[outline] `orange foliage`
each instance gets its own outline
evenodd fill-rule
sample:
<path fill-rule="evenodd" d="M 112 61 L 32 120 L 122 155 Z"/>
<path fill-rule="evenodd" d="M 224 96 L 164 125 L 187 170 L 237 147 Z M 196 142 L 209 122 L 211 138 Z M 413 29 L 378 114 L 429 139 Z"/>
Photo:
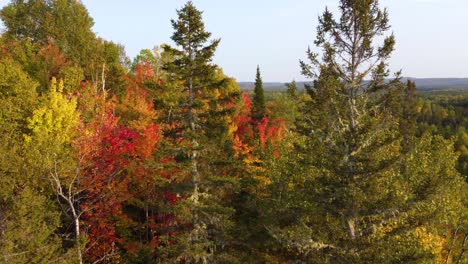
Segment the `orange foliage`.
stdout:
<path fill-rule="evenodd" d="M 138 64 L 136 67 L 136 72 L 135 81 L 140 87 L 144 82 L 145 81 L 151 79 L 155 77 L 154 71 L 154 67 L 148 62 L 144 63 L 146 64 Z"/>
<path fill-rule="evenodd" d="M 70 65 L 70 64 L 67 60 L 65 55 L 61 51 L 59 47 L 55 45 L 50 41 L 50 42 L 39 51 L 39 55 L 40 55 L 47 71 L 47 81 L 53 77 L 58 77 L 61 70 L 66 67 Z"/>
<path fill-rule="evenodd" d="M 231 127 L 233 138 L 233 146 L 236 156 L 244 156 L 247 163 L 251 163 L 257 160 L 252 153 L 255 149 L 255 139 L 258 139 L 260 148 L 263 149 L 269 144 L 273 145 L 280 141 L 283 137 L 285 124 L 284 120 L 270 120 L 269 118 L 265 117 L 261 120 L 257 122 L 252 119 L 251 114 L 252 104 L 249 97 L 246 93 L 242 93 L 242 107 L 238 112 L 234 118 L 234 123 Z M 279 154 L 274 149 L 274 153 Z"/>
<path fill-rule="evenodd" d="M 145 202 L 149 199 L 165 199 L 156 193 L 153 176 L 144 164 L 152 157 L 160 140 L 159 128 L 154 122 L 155 113 L 152 102 L 148 101 L 146 92 L 137 86 L 130 86 L 120 105 L 115 98 L 107 99 L 105 92 L 99 94 L 89 86 L 84 86 L 79 95 L 82 114 L 79 136 L 74 143 L 81 165 L 82 178 L 80 182 L 83 193 L 81 208 L 83 212 L 82 221 L 82 228 L 87 232 L 89 244 L 85 254 L 89 260 L 95 261 L 118 250 L 119 245 L 125 247 L 131 247 L 132 243 L 124 240 L 117 231 L 118 226 L 130 227 L 137 225 L 123 210 L 125 203 L 140 199 Z M 157 237 L 151 234 L 149 244 L 156 247 Z M 154 224 L 147 223 L 148 229 L 155 234 Z M 121 117 L 116 116 L 115 109 L 120 109 Z"/>

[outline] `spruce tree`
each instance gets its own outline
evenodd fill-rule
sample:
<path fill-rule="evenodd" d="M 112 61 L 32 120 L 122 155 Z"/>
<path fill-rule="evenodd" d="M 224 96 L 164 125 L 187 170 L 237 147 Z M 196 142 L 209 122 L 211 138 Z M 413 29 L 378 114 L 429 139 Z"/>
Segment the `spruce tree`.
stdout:
<path fill-rule="evenodd" d="M 262 80 L 259 66 L 257 65 L 255 84 L 253 101 L 252 116 L 253 120 L 258 121 L 260 121 L 266 114 L 265 98 L 264 93 L 263 84 Z"/>
<path fill-rule="evenodd" d="M 400 130 L 403 138 L 402 142 L 402 146 L 404 150 L 411 149 L 414 143 L 414 137 L 416 134 L 416 126 L 417 110 L 416 83 L 410 80 L 408 80 L 406 85 L 401 93 L 402 94 L 400 102 L 402 102 L 400 124 Z"/>
<path fill-rule="evenodd" d="M 180 123 L 180 131 L 185 131 L 176 139 L 175 150 L 177 163 L 183 166 L 188 175 L 180 175 L 177 181 L 183 183 L 177 191 L 184 199 L 179 202 L 177 216 L 184 224 L 179 227 L 180 235 L 176 247 L 173 252 L 167 251 L 170 257 L 189 262 L 204 263 L 221 259 L 223 254 L 221 252 L 228 240 L 227 231 L 231 225 L 230 217 L 234 211 L 223 200 L 229 179 L 225 177 L 223 168 L 227 154 L 223 152 L 222 139 L 228 131 L 228 127 L 225 116 L 230 114 L 228 109 L 218 103 L 237 97 L 238 89 L 231 79 L 225 77 L 222 72 L 212 61 L 216 49 L 220 40 L 209 41 L 211 34 L 205 30 L 201 12 L 189 0 L 177 13 L 179 19 L 171 21 L 174 31 L 172 39 L 178 47 L 174 48 L 167 46 L 163 47 L 165 53 L 173 55 L 174 60 L 165 63 L 164 68 L 170 78 L 169 82 L 173 84 L 180 84 L 180 91 L 186 95 L 180 97 L 179 105 L 175 107 L 173 115 Z"/>
<path fill-rule="evenodd" d="M 298 94 L 298 88 L 295 80 L 294 79 L 291 83 L 287 83 L 286 85 L 287 89 L 287 93 L 290 97 L 294 99 L 297 98 Z"/>
<path fill-rule="evenodd" d="M 377 1 L 348 1 L 342 0 L 339 7 L 342 16 L 337 20 L 327 8 L 319 20 L 315 44 L 323 49 L 324 53 L 322 62 L 309 48 L 307 54 L 311 64 L 300 61 L 302 72 L 306 77 L 318 78 L 315 83 L 316 103 L 323 106 L 305 114 L 318 115 L 317 125 L 312 127 L 314 134 L 321 134 L 317 139 L 323 144 L 327 153 L 323 162 L 331 164 L 330 173 L 334 176 L 329 183 L 341 193 L 342 197 L 337 197 L 331 193 L 329 198 L 335 201 L 330 209 L 342 217 L 347 226 L 348 238 L 354 239 L 359 235 L 357 219 L 361 218 L 364 199 L 369 199 L 372 181 L 380 171 L 385 170 L 395 157 L 393 153 L 388 153 L 385 160 L 368 154 L 378 151 L 385 151 L 396 139 L 392 138 L 395 121 L 380 110 L 376 100 L 369 100 L 373 95 L 378 96 L 378 92 L 390 88 L 382 80 L 387 77 L 386 62 L 392 52 L 395 43 L 393 35 L 385 37 L 381 46 L 373 46 L 376 37 L 384 35 L 389 28 L 387 10 L 381 10 Z M 364 77 L 373 77 L 368 86 L 363 86 Z M 390 142 L 384 145 L 379 142 Z M 319 113 L 325 109 L 326 113 Z"/>
<path fill-rule="evenodd" d="M 428 248 L 423 237 L 438 239 L 439 234 L 431 229 L 439 223 L 454 220 L 461 207 L 459 199 L 453 196 L 453 190 L 461 188 L 460 178 L 452 168 L 453 156 L 431 165 L 431 172 L 421 172 L 410 166 L 417 155 L 428 164 L 428 156 L 442 154 L 441 143 L 427 138 L 422 139 L 434 148 L 434 153 L 430 154 L 422 142 L 407 157 L 401 149 L 401 115 L 395 113 L 393 103 L 402 86 L 398 76 L 394 79 L 388 80 L 387 60 L 392 52 L 395 42 L 393 35 L 384 36 L 389 29 L 387 9 L 380 9 L 378 0 L 341 0 L 339 7 L 341 17 L 337 18 L 327 9 L 319 19 L 315 44 L 323 51 L 323 58 L 309 49 L 307 52 L 309 63 L 301 61 L 302 74 L 315 80 L 313 87 L 306 87 L 307 95 L 301 101 L 302 114 L 297 123 L 297 131 L 301 136 L 296 139 L 294 151 L 289 150 L 282 159 L 275 162 L 278 167 L 271 172 L 271 199 L 265 202 L 266 228 L 282 250 L 283 256 L 312 263 L 392 263 L 400 261 L 433 261 L 437 257 Z M 438 206 L 444 198 L 453 202 L 451 206 Z M 426 175 L 429 186 L 419 182 L 421 175 Z M 428 225 L 423 228 L 417 224 L 420 218 Z M 428 196 L 419 195 L 421 191 L 432 194 Z M 376 45 L 381 38 L 381 45 Z M 446 216 L 438 213 L 444 211 Z"/>

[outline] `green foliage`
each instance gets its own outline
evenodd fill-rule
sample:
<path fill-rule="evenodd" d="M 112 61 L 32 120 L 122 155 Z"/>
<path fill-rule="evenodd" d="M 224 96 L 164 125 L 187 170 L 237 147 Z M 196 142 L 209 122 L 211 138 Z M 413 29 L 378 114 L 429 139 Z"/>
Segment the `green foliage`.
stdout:
<path fill-rule="evenodd" d="M 273 93 L 268 96 L 272 96 L 267 103 L 267 116 L 273 120 L 283 120 L 287 129 L 293 130 L 295 126 L 297 120 L 300 116 L 298 101 L 296 98 L 292 98 L 289 94 L 281 93 Z"/>
<path fill-rule="evenodd" d="M 235 181 L 231 178 L 233 173 L 227 170 L 231 161 L 226 157 L 230 150 L 227 138 L 231 113 L 233 109 L 227 105 L 234 105 L 236 96 L 240 94 L 236 83 L 231 79 L 226 77 L 218 67 L 211 62 L 220 39 L 209 42 L 211 34 L 205 30 L 201 12 L 189 1 L 177 12 L 178 18 L 171 21 L 174 31 L 172 39 L 179 48 L 174 48 L 167 45 L 163 46 L 163 55 L 171 59 L 165 62 L 163 70 L 167 72 L 167 84 L 174 92 L 182 90 L 186 96 L 175 97 L 180 100 L 172 110 L 172 127 L 176 126 L 184 132 L 180 134 L 174 134 L 177 143 L 176 147 L 178 154 L 175 159 L 184 170 L 174 180 L 181 183 L 175 190 L 179 196 L 186 198 L 177 203 L 175 210 L 178 218 L 184 224 L 185 228 L 177 228 L 181 233 L 175 238 L 176 244 L 163 250 L 170 258 L 185 262 L 204 263 L 208 261 L 220 261 L 226 257 L 225 248 L 230 241 L 229 230 L 232 226 L 231 216 L 234 211 L 223 198 L 228 196 Z"/>
<path fill-rule="evenodd" d="M 124 94 L 125 84 L 125 75 L 130 64 L 129 60 L 126 56 L 124 48 L 122 45 L 109 41 L 98 39 L 98 42 L 95 48 L 97 54 L 93 54 L 95 59 L 91 64 L 84 67 L 88 76 L 93 73 L 94 77 L 89 78 L 97 85 L 105 88 L 103 89 L 112 89 L 113 93 L 120 95 Z"/>
<path fill-rule="evenodd" d="M 415 86 L 410 82 L 405 89 L 398 79 L 387 82 L 383 81 L 388 75 L 385 62 L 393 49 L 394 41 L 393 36 L 386 37 L 380 46 L 373 46 L 374 38 L 383 35 L 389 28 L 386 10 L 379 10 L 378 1 L 340 1 L 341 18 L 337 19 L 327 9 L 319 19 L 318 33 L 315 44 L 323 49 L 323 59 L 319 60 L 318 55 L 308 50 L 309 65 L 301 61 L 302 72 L 306 76 L 316 78 L 313 87 L 306 87 L 307 94 L 300 98 L 301 113 L 296 126 L 300 136 L 288 152 L 269 166 L 273 169 L 268 174 L 272 180 L 265 209 L 266 229 L 274 241 L 278 254 L 292 260 L 299 260 L 311 263 L 355 263 L 436 262 L 443 256 L 443 238 L 438 227 L 443 223 L 453 227 L 463 210 L 459 196 L 453 194 L 463 187 L 461 179 L 454 169 L 455 154 L 449 144 L 427 136 L 414 144 L 415 118 Z M 414 155 L 418 156 L 417 169 L 424 163 L 427 170 L 419 171 L 411 167 Z M 418 179 L 414 185 L 408 185 L 409 179 Z M 372 76 L 371 82 L 363 83 L 366 76 Z M 447 159 L 432 160 L 442 154 Z M 454 207 L 445 206 L 443 201 L 447 201 Z M 271 221 L 275 215 L 281 216 Z"/>
<path fill-rule="evenodd" d="M 468 174 L 468 154 L 466 150 L 468 147 L 468 143 L 466 139 L 466 128 L 468 125 L 468 120 L 467 116 L 468 112 L 467 107 L 468 98 L 466 94 L 457 95 L 445 94 L 443 95 L 435 95 L 427 96 L 425 95 L 416 102 L 417 112 L 416 116 L 417 124 L 417 134 L 421 134 L 425 132 L 430 132 L 434 134 L 442 135 L 446 138 L 456 137 L 455 150 L 460 153 L 457 165 L 457 169 L 466 179 Z"/>
<path fill-rule="evenodd" d="M 213 76 L 216 66 L 211 63 L 216 49 L 221 39 L 216 39 L 207 44 L 211 34 L 204 30 L 204 24 L 201 17 L 202 13 L 196 9 L 192 2 L 189 1 L 184 7 L 177 11 L 178 20 L 171 20 L 174 32 L 171 38 L 177 45 L 181 47 L 181 50 L 174 49 L 167 45 L 163 46 L 164 51 L 174 56 L 175 60 L 165 65 L 166 71 L 177 73 L 176 78 L 184 82 L 186 87 L 192 96 L 198 90 L 211 85 Z"/>
<path fill-rule="evenodd" d="M 76 63 L 81 66 L 85 66 L 92 50 L 92 41 L 95 37 L 91 29 L 94 23 L 83 4 L 79 1 L 61 0 L 33 1 L 23 1 L 15 0 L 1 10 L 0 15 L 5 25 L 6 29 L 5 35 L 10 39 L 25 40 L 29 39 L 44 46 L 51 40 L 58 45 L 63 52 Z"/>
<path fill-rule="evenodd" d="M 304 92 L 299 91 L 295 80 L 287 84 L 287 93 L 264 92 L 259 66 L 256 73 L 255 90 L 249 96 L 241 93 L 235 80 L 225 75 L 212 61 L 220 39 L 210 40 L 212 34 L 205 30 L 201 12 L 189 0 L 177 13 L 177 19 L 172 20 L 174 48 L 166 44 L 141 51 L 131 63 L 121 45 L 97 37 L 92 30 L 93 22 L 83 4 L 74 0 L 12 0 L 0 12 L 5 29 L 0 38 L 0 229 L 0 263 L 75 263 L 79 262 L 134 263 L 466 263 L 468 195 L 466 187 L 468 168 L 467 96 L 460 92 L 434 92 L 417 94 L 414 82 L 401 83 L 398 72 L 393 80 L 388 78 L 387 62 L 395 46 L 393 34 L 385 35 L 390 30 L 387 9 L 381 9 L 377 0 L 340 0 L 338 18 L 327 9 L 319 18 L 315 43 L 322 55 L 307 50 L 308 62 L 300 61 L 303 75 L 313 79 L 313 85 L 306 85 Z"/>
<path fill-rule="evenodd" d="M 14 0 L 7 5 L 0 11 L 0 16 L 4 23 L 6 31 L 2 36 L 6 48 L 12 49 L 11 56 L 22 64 L 24 68 L 35 80 L 39 81 L 44 91 L 52 77 L 63 78 L 67 77 L 67 82 L 73 90 L 77 88 L 81 80 L 85 78 L 102 87 L 110 86 L 118 94 L 123 92 L 125 68 L 129 63 L 122 46 L 96 37 L 92 29 L 94 23 L 83 4 L 79 1 L 63 0 L 31 1 L 18 1 Z M 72 71 L 75 78 L 70 79 Z M 77 81 L 78 75 L 83 78 Z"/>
<path fill-rule="evenodd" d="M 62 72 L 64 87 L 64 91 L 71 94 L 77 90 L 81 81 L 84 79 L 84 73 L 82 68 L 76 66 L 72 66 L 64 69 Z"/>
<path fill-rule="evenodd" d="M 160 46 L 155 46 L 152 50 L 146 49 L 141 50 L 139 54 L 134 58 L 132 65 L 132 71 L 136 71 L 137 64 L 145 65 L 143 64 L 149 63 L 153 67 L 155 75 L 160 78 L 163 77 L 164 72 L 163 71 L 163 65 L 174 59 L 174 58 L 169 55 L 169 53 L 163 53 L 165 44 Z"/>
<path fill-rule="evenodd" d="M 11 138 L 16 138 L 27 130 L 26 117 L 30 116 L 37 103 L 37 98 L 36 89 L 38 84 L 31 79 L 21 68 L 21 66 L 10 59 L 4 59 L 0 61 L 0 130 L 2 134 L 8 134 Z"/>
<path fill-rule="evenodd" d="M 265 115 L 266 107 L 265 102 L 265 98 L 262 80 L 261 77 L 260 70 L 259 66 L 257 66 L 255 83 L 253 100 L 252 115 L 253 119 L 256 121 L 260 121 Z"/>
<path fill-rule="evenodd" d="M 0 242 L 0 254 L 6 263 L 50 263 L 59 260 L 61 248 L 60 238 L 54 233 L 60 224 L 59 212 L 53 203 L 48 197 L 38 193 L 29 187 L 23 187 L 17 186 L 18 190 L 6 197 L 2 196 L 2 202 L 10 205 L 6 212 L 2 217 L 1 224 L 3 230 Z"/>
<path fill-rule="evenodd" d="M 33 111 L 37 105 L 38 97 L 36 93 L 37 84 L 22 70 L 19 64 L 9 59 L 3 59 L 0 63 L 0 109 L 1 117 L 0 122 L 1 132 L 0 138 L 4 143 L 0 149 L 0 227 L 1 231 L 0 240 L 0 253 L 2 260 L 8 263 L 47 263 L 58 261 L 66 262 L 62 253 L 66 251 L 62 246 L 60 237 L 56 233 L 61 224 L 59 211 L 50 195 L 46 190 L 48 185 L 47 176 L 39 173 L 35 166 L 30 166 L 28 158 L 33 157 L 35 163 L 41 165 L 42 156 L 32 154 L 31 149 L 24 146 L 23 141 L 23 135 L 30 132 L 28 117 L 33 116 Z"/>
<path fill-rule="evenodd" d="M 286 85 L 287 89 L 287 93 L 291 98 L 295 98 L 297 97 L 299 92 L 298 89 L 297 85 L 295 80 L 294 79 L 291 83 L 287 83 Z"/>

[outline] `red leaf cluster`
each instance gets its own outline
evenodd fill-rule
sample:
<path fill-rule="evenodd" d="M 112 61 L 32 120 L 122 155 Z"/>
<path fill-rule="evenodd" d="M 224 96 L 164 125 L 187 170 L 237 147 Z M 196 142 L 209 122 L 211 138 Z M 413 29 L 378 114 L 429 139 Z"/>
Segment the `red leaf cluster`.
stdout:
<path fill-rule="evenodd" d="M 92 263 L 106 255 L 111 255 L 121 247 L 130 249 L 136 245 L 120 235 L 118 228 L 130 228 L 138 231 L 138 224 L 124 208 L 129 205 L 145 203 L 150 204 L 155 204 L 157 199 L 167 199 L 171 204 L 176 200 L 168 194 L 157 194 L 154 177 L 146 164 L 155 153 L 157 144 L 160 140 L 160 134 L 158 126 L 153 121 L 156 114 L 152 103 L 147 98 L 147 94 L 141 87 L 130 85 L 120 104 L 105 98 L 105 94 L 91 96 L 95 105 L 84 102 L 82 107 L 83 115 L 79 136 L 74 145 L 77 150 L 81 168 L 80 189 L 82 190 L 81 205 L 82 216 L 81 227 L 87 235 L 88 242 L 86 250 L 86 256 Z M 145 225 L 148 231 L 148 246 L 157 247 L 156 225 L 158 213 L 151 213 L 152 216 L 147 219 Z M 147 68 L 142 67 L 136 78 L 146 78 L 150 72 Z M 120 111 L 121 116 L 116 116 L 116 109 Z"/>
<path fill-rule="evenodd" d="M 235 154 L 242 154 L 246 155 L 254 149 L 255 139 L 258 139 L 259 146 L 263 149 L 269 144 L 274 144 L 278 142 L 282 139 L 285 125 L 284 120 L 277 120 L 275 119 L 271 120 L 267 117 L 265 117 L 259 121 L 253 120 L 251 116 L 252 103 L 249 97 L 246 93 L 242 93 L 242 108 L 234 118 L 234 123 L 236 128 L 233 134 L 234 138 L 234 149 L 238 152 Z"/>

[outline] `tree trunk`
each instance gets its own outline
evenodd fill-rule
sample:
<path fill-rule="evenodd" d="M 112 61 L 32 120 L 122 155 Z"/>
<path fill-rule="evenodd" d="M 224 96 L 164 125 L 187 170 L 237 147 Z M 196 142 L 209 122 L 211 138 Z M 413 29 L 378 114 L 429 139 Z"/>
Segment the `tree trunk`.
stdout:
<path fill-rule="evenodd" d="M 75 208 L 75 206 L 71 197 L 69 197 L 68 202 L 70 206 L 74 220 L 75 228 L 75 242 L 77 249 L 77 254 L 79 262 L 79 264 L 83 264 L 82 254 L 81 250 L 80 231 L 80 227 L 79 216 L 76 211 Z"/>

